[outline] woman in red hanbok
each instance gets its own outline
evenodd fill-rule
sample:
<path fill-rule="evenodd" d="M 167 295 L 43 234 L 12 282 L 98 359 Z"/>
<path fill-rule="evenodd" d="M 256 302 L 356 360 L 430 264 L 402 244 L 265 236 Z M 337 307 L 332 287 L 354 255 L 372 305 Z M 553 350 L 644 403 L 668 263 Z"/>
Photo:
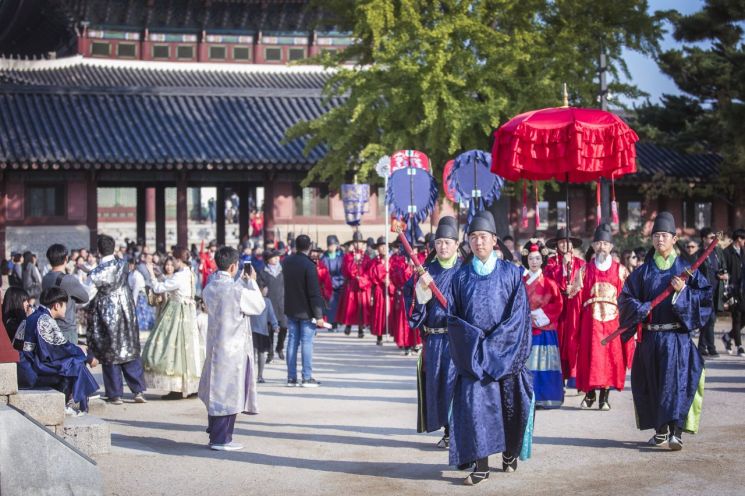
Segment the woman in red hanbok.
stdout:
<path fill-rule="evenodd" d="M 345 325 L 344 333 L 349 336 L 352 324 L 358 326 L 358 337 L 364 338 L 364 327 L 370 325 L 371 319 L 371 308 L 370 304 L 371 294 L 371 283 L 368 273 L 369 266 L 371 261 L 365 252 L 366 244 L 364 239 L 359 231 L 355 231 L 352 241 L 345 244 L 352 244 L 352 249 L 344 255 L 342 263 L 342 273 L 347 280 L 337 312 L 336 321 Z"/>
<path fill-rule="evenodd" d="M 327 306 L 332 296 L 332 285 L 329 268 L 321 261 L 321 255 L 323 254 L 323 250 L 319 248 L 314 248 L 311 252 L 310 258 L 316 263 L 320 287 L 322 296 Z"/>
<path fill-rule="evenodd" d="M 388 276 L 388 272 L 386 268 L 386 256 L 389 249 L 383 236 L 379 237 L 375 246 L 378 255 L 370 262 L 369 275 L 372 285 L 373 300 L 371 334 L 377 336 L 376 345 L 383 345 L 383 337 L 386 331 L 386 323 L 387 313 L 391 316 L 392 303 L 391 298 L 395 293 L 395 287 Z M 389 333 L 393 327 L 389 326 Z M 386 279 L 388 283 L 386 286 Z M 388 304 L 386 307 L 386 300 Z"/>
<path fill-rule="evenodd" d="M 532 371 L 535 400 L 536 408 L 559 408 L 563 403 L 564 396 L 560 354 L 556 329 L 558 319 L 562 309 L 562 298 L 557 284 L 551 279 L 544 276 L 542 268 L 547 259 L 547 250 L 541 242 L 534 238 L 528 241 L 521 252 L 523 266 L 528 269 L 523 278 L 526 288 L 531 311 L 532 333 L 531 353 L 529 360 L 529 367 Z"/>
<path fill-rule="evenodd" d="M 601 340 L 619 328 L 619 314 L 617 300 L 621 292 L 628 273 L 625 267 L 610 257 L 613 248 L 611 228 L 608 224 L 602 224 L 596 229 L 592 245 L 595 256 L 582 270 L 582 286 L 579 298 L 582 304 L 577 366 L 577 389 L 586 393 L 580 407 L 586 409 L 591 408 L 596 399 L 596 389 L 600 392 L 598 405 L 600 410 L 610 410 L 609 395 L 610 388 L 623 390 L 626 374 L 626 369 L 630 367 L 634 349 L 634 340 L 622 343 L 620 339 L 612 340 L 605 346 L 601 344 Z"/>
<path fill-rule="evenodd" d="M 403 290 L 406 283 L 414 273 L 412 265 L 405 256 L 398 253 L 390 257 L 390 278 L 395 290 L 391 314 L 390 326 L 396 342 L 399 348 L 403 349 L 405 355 L 410 355 L 412 350 L 417 348 L 421 343 L 421 338 L 418 332 L 410 327 L 408 321 L 408 308 L 406 307 Z"/>

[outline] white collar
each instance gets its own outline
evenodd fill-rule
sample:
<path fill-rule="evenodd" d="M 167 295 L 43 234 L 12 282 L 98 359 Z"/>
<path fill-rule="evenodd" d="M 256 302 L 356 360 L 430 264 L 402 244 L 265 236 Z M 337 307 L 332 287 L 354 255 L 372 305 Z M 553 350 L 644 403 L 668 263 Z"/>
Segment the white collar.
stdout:
<path fill-rule="evenodd" d="M 102 264 L 110 261 L 115 259 L 116 258 L 115 255 L 111 254 L 112 255 L 109 255 L 102 257 L 100 263 Z"/>
<path fill-rule="evenodd" d="M 606 271 L 611 267 L 613 260 L 611 256 L 609 255 L 603 263 L 599 262 L 597 257 L 594 258 L 594 262 L 596 267 L 601 271 Z"/>
<path fill-rule="evenodd" d="M 541 270 L 534 272 L 528 270 L 528 279 L 526 280 L 526 284 L 529 285 L 536 281 L 542 274 Z"/>

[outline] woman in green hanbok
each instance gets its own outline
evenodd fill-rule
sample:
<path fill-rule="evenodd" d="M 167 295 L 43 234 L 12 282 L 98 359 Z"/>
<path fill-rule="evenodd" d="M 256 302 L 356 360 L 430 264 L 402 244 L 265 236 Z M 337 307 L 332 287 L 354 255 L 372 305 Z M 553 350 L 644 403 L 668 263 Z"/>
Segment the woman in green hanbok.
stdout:
<path fill-rule="evenodd" d="M 151 265 L 147 265 L 151 275 L 153 293 L 167 295 L 166 302 L 159 315 L 158 320 L 144 347 L 142 355 L 146 381 L 150 388 L 171 391 L 162 399 L 178 399 L 197 393 L 204 360 L 205 351 L 200 342 L 197 328 L 194 295 L 194 277 L 188 262 L 189 253 L 185 248 L 175 248 L 173 254 L 175 272 L 161 281 L 157 281 Z"/>

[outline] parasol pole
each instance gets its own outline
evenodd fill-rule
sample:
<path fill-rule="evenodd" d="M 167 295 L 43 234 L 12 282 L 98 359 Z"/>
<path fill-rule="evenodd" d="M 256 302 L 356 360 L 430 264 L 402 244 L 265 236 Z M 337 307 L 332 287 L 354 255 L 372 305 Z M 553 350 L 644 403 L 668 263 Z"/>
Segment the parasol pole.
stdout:
<path fill-rule="evenodd" d="M 569 173 L 567 172 L 565 176 L 566 181 L 565 206 L 565 221 L 566 243 L 567 247 L 569 244 L 570 233 L 569 231 L 570 227 L 569 216 Z M 563 103 L 562 108 L 569 108 L 569 102 L 568 97 L 567 84 L 563 82 L 562 95 Z M 573 253 L 571 253 L 571 265 L 567 265 L 566 283 L 567 291 L 568 291 L 571 278 L 571 270 L 573 267 Z"/>

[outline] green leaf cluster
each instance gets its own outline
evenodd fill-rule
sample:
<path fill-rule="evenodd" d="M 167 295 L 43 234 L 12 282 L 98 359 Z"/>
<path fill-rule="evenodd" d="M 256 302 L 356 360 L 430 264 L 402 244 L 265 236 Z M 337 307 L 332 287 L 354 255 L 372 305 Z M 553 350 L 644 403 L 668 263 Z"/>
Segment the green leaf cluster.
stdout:
<path fill-rule="evenodd" d="M 327 153 L 306 176 L 305 183 L 326 182 L 335 187 L 356 174 L 361 181 L 377 181 L 374 166 L 379 158 L 400 149 L 420 149 L 430 157 L 436 178 L 440 179 L 445 162 L 464 150 L 489 147 L 491 131 L 515 115 L 533 109 L 561 105 L 561 83 L 568 83 L 572 105 L 596 107 L 598 92 L 598 57 L 602 48 L 607 52 L 610 76 L 627 72 L 621 54 L 623 47 L 654 54 L 661 31 L 659 18 L 649 15 L 646 0 L 580 0 L 333 0 L 322 2 L 324 12 L 336 14 L 336 25 L 351 32 L 358 42 L 339 56 L 321 58 L 327 65 L 337 68 L 324 90 L 333 108 L 316 120 L 300 122 L 287 131 L 286 139 L 306 138 L 306 152 L 323 145 Z M 634 96 L 640 93 L 632 86 L 614 84 L 610 91 Z M 342 65 L 348 59 L 359 61 L 354 67 Z"/>

